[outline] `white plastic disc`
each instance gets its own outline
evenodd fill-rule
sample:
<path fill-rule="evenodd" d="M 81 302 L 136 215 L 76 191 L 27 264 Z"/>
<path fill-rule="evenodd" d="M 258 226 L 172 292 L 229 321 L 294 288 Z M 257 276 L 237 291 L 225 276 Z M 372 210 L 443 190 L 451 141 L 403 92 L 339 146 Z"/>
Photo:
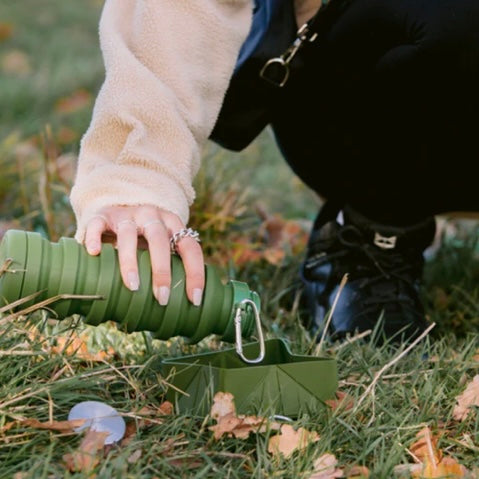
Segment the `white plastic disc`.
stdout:
<path fill-rule="evenodd" d="M 126 425 L 124 420 L 113 407 L 101 402 L 95 401 L 86 401 L 77 404 L 70 410 L 68 420 L 75 420 L 84 419 L 85 423 L 81 426 L 74 429 L 77 433 L 87 428 L 97 431 L 110 432 L 106 439 L 105 444 L 111 444 L 119 441 L 123 438 L 126 429 Z"/>

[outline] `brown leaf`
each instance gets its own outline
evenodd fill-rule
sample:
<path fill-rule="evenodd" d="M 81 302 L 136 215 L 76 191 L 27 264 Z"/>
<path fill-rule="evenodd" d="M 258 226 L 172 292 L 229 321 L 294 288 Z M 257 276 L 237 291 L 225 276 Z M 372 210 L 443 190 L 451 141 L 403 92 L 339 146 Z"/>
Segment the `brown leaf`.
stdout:
<path fill-rule="evenodd" d="M 476 375 L 472 380 L 467 386 L 463 393 L 459 395 L 456 399 L 457 403 L 454 408 L 453 413 L 454 419 L 460 421 L 464 421 L 468 416 L 471 411 L 471 406 L 479 406 L 479 375 Z"/>
<path fill-rule="evenodd" d="M 336 468 L 337 464 L 337 460 L 333 454 L 327 453 L 323 455 L 314 461 L 314 470 L 313 474 L 308 479 L 332 479 L 344 477 L 342 470 Z"/>
<path fill-rule="evenodd" d="M 442 452 L 437 447 L 439 437 L 432 434 L 430 429 L 427 425 L 416 434 L 417 440 L 408 448 L 412 456 L 420 462 L 438 463 L 442 458 Z"/>
<path fill-rule="evenodd" d="M 309 234 L 310 224 L 306 227 L 299 222 L 294 220 L 288 220 L 277 214 L 273 215 L 268 215 L 266 212 L 260 213 L 265 219 L 260 228 L 265 232 L 267 247 L 277 249 L 283 249 L 287 248 L 294 252 L 299 249 L 303 249 L 307 242 Z"/>
<path fill-rule="evenodd" d="M 76 336 L 76 334 L 65 337 L 66 336 L 58 336 L 56 339 L 57 345 L 49 348 L 46 346 L 50 353 L 57 354 L 61 354 L 69 356 L 74 356 L 85 361 L 100 362 L 109 359 L 114 356 L 115 352 L 111 347 L 107 350 L 94 353 L 89 351 L 85 336 Z"/>
<path fill-rule="evenodd" d="M 4 426 L 3 425 L 0 429 L 0 434 L 3 434 L 8 431 L 13 427 L 17 425 L 18 424 L 17 421 L 7 422 Z"/>
<path fill-rule="evenodd" d="M 136 436 L 138 430 L 136 421 L 129 421 L 126 423 L 125 432 L 120 444 L 121 444 L 122 448 L 130 444 Z"/>
<path fill-rule="evenodd" d="M 232 394 L 227 392 L 219 392 L 215 394 L 210 412 L 210 416 L 217 421 L 217 424 L 208 428 L 214 433 L 214 438 L 218 440 L 224 435 L 228 437 L 234 437 L 240 439 L 246 439 L 251 432 L 261 433 L 271 429 L 276 429 L 280 426 L 275 422 L 271 422 L 265 418 L 257 416 L 236 415 L 236 410 L 234 402 L 234 398 Z"/>
<path fill-rule="evenodd" d="M 128 463 L 133 464 L 137 462 L 142 456 L 142 450 L 140 449 L 138 449 L 129 456 L 127 460 Z"/>
<path fill-rule="evenodd" d="M 161 403 L 158 409 L 160 415 L 169 415 L 173 414 L 174 408 L 173 404 L 169 401 L 163 401 L 165 402 Z"/>
<path fill-rule="evenodd" d="M 92 96 L 91 93 L 84 89 L 79 89 L 71 94 L 70 96 L 59 99 L 56 104 L 55 109 L 58 113 L 72 113 L 80 110 L 89 106 L 92 100 Z"/>
<path fill-rule="evenodd" d="M 270 438 L 268 445 L 268 451 L 275 456 L 283 455 L 286 458 L 290 457 L 296 450 L 301 450 L 305 448 L 310 444 L 319 441 L 319 436 L 316 432 L 312 432 L 300 427 L 297 431 L 290 424 L 283 424 L 280 429 L 280 433 Z"/>
<path fill-rule="evenodd" d="M 66 454 L 63 457 L 67 467 L 70 472 L 78 472 L 91 473 L 100 460 L 98 453 L 105 447 L 105 441 L 109 434 L 109 432 L 101 431 L 96 431 L 89 429 L 83 439 L 79 447 L 75 452 Z"/>
<path fill-rule="evenodd" d="M 409 448 L 410 453 L 418 463 L 396 466 L 395 473 L 398 474 L 408 473 L 414 478 L 426 479 L 435 478 L 443 478 L 447 477 L 452 479 L 465 477 L 468 472 L 466 468 L 458 463 L 454 458 L 448 456 L 444 457 L 442 451 L 438 449 L 437 444 L 439 439 L 439 435 L 433 435 L 430 429 L 426 426 L 416 434 L 417 439 Z"/>
<path fill-rule="evenodd" d="M 425 463 L 421 469 L 417 469 L 412 473 L 412 477 L 420 479 L 445 478 L 449 479 L 464 478 L 468 473 L 467 469 L 461 465 L 454 459 L 450 457 L 444 457 L 439 463 L 435 464 L 428 461 Z"/>
<path fill-rule="evenodd" d="M 20 50 L 11 50 L 4 55 L 1 61 L 1 68 L 4 73 L 21 77 L 24 77 L 30 74 L 32 69 L 30 59 L 28 55 Z"/>
<path fill-rule="evenodd" d="M 236 410 L 234 402 L 234 397 L 231 393 L 227 392 L 217 392 L 213 399 L 213 404 L 211 408 L 210 414 L 213 419 L 217 419 L 231 414 L 236 415 Z"/>
<path fill-rule="evenodd" d="M 203 466 L 204 462 L 198 459 L 196 459 L 192 457 L 182 457 L 180 458 L 175 458 L 167 459 L 168 464 L 174 467 L 180 468 L 183 469 L 196 469 Z"/>
<path fill-rule="evenodd" d="M 368 479 L 370 476 L 370 472 L 368 468 L 364 466 L 353 466 L 349 468 L 348 468 L 346 472 L 346 478 L 349 479 Z"/>
<path fill-rule="evenodd" d="M 228 414 L 225 416 L 219 417 L 216 425 L 209 427 L 209 430 L 213 431 L 215 439 L 220 439 L 224 434 L 228 437 L 234 437 L 238 439 L 244 439 L 248 438 L 251 432 L 265 432 L 268 427 L 268 420 L 262 417 L 250 416 Z"/>
<path fill-rule="evenodd" d="M 339 409 L 346 411 L 350 410 L 354 407 L 355 403 L 353 398 L 346 393 L 338 390 L 336 393 L 336 399 L 325 400 L 325 403 L 331 408 L 333 412 Z"/>
<path fill-rule="evenodd" d="M 266 261 L 271 264 L 274 265 L 280 265 L 284 259 L 286 254 L 284 250 L 285 249 L 283 249 L 279 247 L 271 247 L 266 249 L 265 248 L 263 255 Z"/>
<path fill-rule="evenodd" d="M 56 135 L 56 139 L 59 144 L 61 145 L 65 145 L 70 144 L 78 140 L 79 136 L 78 132 L 66 126 L 61 126 L 63 127 L 60 127 Z"/>
<path fill-rule="evenodd" d="M 259 262 L 262 258 L 262 252 L 256 249 L 256 246 L 246 239 L 241 238 L 234 241 L 228 258 L 233 258 L 233 261 L 239 266 L 243 265 L 246 263 Z"/>
<path fill-rule="evenodd" d="M 11 37 L 14 29 L 12 24 L 3 22 L 0 22 L 0 43 L 5 41 Z"/>
<path fill-rule="evenodd" d="M 474 475 L 474 472 L 470 473 L 464 466 L 460 465 L 452 458 L 446 457 L 439 464 L 435 465 L 430 463 L 424 464 L 402 464 L 394 467 L 394 474 L 400 478 L 411 477 L 417 479 L 458 479 L 463 478 L 474 479 L 479 476 Z"/>
<path fill-rule="evenodd" d="M 36 419 L 26 419 L 18 421 L 18 423 L 25 426 L 40 429 L 63 432 L 73 432 L 75 428 L 79 427 L 83 425 L 85 421 L 84 419 L 71 420 L 65 421 L 61 421 L 41 422 Z"/>

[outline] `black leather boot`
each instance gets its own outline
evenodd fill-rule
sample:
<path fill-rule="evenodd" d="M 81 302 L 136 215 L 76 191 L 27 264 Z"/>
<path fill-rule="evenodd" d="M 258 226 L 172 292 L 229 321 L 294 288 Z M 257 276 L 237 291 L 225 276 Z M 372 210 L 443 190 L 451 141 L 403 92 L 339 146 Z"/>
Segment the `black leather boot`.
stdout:
<path fill-rule="evenodd" d="M 427 326 L 423 307 L 419 297 L 419 290 L 424 264 L 423 252 L 433 240 L 435 233 L 435 220 L 433 216 L 417 224 L 401 227 L 394 227 L 373 222 L 346 205 L 342 210 L 342 221 L 320 214 L 314 227 L 309 241 L 307 257 L 302 268 L 302 278 L 304 285 L 303 300 L 309 314 L 309 326 L 314 334 L 321 338 L 328 312 L 338 292 L 339 285 L 344 275 L 348 273 L 348 280 L 340 295 L 327 332 L 331 340 L 337 339 L 370 329 L 378 331 L 377 343 L 387 339 L 393 341 L 410 340 L 422 332 Z"/>

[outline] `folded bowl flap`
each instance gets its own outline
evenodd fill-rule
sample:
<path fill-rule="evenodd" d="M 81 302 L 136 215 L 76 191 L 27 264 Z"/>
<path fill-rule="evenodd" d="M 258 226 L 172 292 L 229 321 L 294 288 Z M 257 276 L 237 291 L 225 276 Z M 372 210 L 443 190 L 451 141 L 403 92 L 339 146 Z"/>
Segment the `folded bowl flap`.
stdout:
<path fill-rule="evenodd" d="M 265 340 L 265 358 L 260 364 L 248 364 L 241 360 L 234 348 L 220 351 L 165 359 L 162 363 L 162 370 L 171 386 L 167 394 L 170 400 L 174 400 L 182 411 L 188 410 L 204 414 L 215 392 L 221 391 L 233 393 L 238 412 L 258 412 L 270 409 L 276 414 L 295 416 L 299 414 L 300 410 L 333 397 L 338 385 L 336 360 L 329 358 L 292 354 L 284 341 L 280 339 Z M 244 346 L 243 350 L 246 357 L 256 357 L 259 350 L 259 343 L 251 343 Z"/>

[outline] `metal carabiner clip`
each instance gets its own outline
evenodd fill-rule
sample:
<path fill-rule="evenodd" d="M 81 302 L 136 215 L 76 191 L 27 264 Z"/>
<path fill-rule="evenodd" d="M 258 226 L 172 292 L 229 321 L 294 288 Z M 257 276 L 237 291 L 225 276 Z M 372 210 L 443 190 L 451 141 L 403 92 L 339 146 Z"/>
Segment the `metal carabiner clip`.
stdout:
<path fill-rule="evenodd" d="M 318 35 L 310 30 L 310 26 L 306 22 L 297 32 L 297 37 L 293 43 L 283 54 L 278 57 L 273 58 L 267 61 L 260 71 L 260 77 L 277 87 L 283 87 L 288 81 L 290 74 L 290 64 L 298 52 L 304 45 L 305 42 L 311 43 L 316 40 Z M 283 71 L 273 71 L 279 67 Z"/>
<path fill-rule="evenodd" d="M 239 303 L 234 320 L 235 327 L 236 349 L 237 353 L 243 361 L 249 364 L 256 364 L 262 362 L 265 356 L 265 346 L 260 317 L 256 304 L 251 299 L 244 299 Z M 242 314 L 246 310 L 247 305 L 251 305 L 253 309 L 255 317 L 256 328 L 258 332 L 258 337 L 260 350 L 258 358 L 253 359 L 249 359 L 245 357 L 243 353 L 242 334 L 241 326 Z"/>
<path fill-rule="evenodd" d="M 289 66 L 289 62 L 285 61 L 284 56 L 273 58 L 267 61 L 260 71 L 260 77 L 266 81 L 278 87 L 283 87 L 289 79 L 290 71 Z M 277 69 L 278 66 L 283 69 L 282 75 L 273 74 L 272 71 Z"/>

